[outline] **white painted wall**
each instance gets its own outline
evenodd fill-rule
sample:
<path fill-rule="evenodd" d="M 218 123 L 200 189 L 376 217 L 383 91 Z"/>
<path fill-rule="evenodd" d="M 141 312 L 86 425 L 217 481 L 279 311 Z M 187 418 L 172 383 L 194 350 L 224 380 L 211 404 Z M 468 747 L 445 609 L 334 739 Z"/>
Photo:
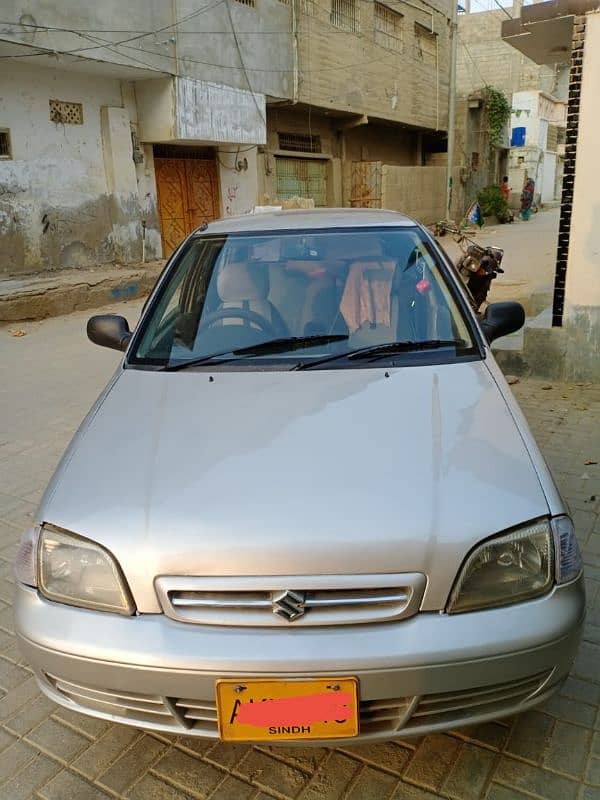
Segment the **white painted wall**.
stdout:
<path fill-rule="evenodd" d="M 511 127 L 526 127 L 526 133 L 525 146 L 538 145 L 539 131 L 539 119 L 538 115 L 539 97 L 539 91 L 514 92 L 512 102 L 513 112 L 511 118 Z"/>
<path fill-rule="evenodd" d="M 545 151 L 542 166 L 541 189 L 541 201 L 544 203 L 549 203 L 555 200 L 555 186 L 556 180 L 557 158 L 556 153 Z"/>
<path fill-rule="evenodd" d="M 600 305 L 600 159 L 598 155 L 598 132 L 600 128 L 600 96 L 598 92 L 598 76 L 600 72 L 600 13 L 589 13 L 587 17 L 587 22 L 580 103 L 580 110 L 572 217 L 565 297 L 566 301 L 565 308 L 566 315 L 577 313 L 578 308 L 594 308 L 597 317 Z"/>

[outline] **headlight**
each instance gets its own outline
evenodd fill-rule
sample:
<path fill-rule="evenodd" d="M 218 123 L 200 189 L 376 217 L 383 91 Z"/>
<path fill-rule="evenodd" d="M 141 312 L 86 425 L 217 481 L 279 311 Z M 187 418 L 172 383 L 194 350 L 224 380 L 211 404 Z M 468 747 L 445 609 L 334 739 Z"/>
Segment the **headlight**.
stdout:
<path fill-rule="evenodd" d="M 466 561 L 450 597 L 448 612 L 453 613 L 504 605 L 536 597 L 548 591 L 554 582 L 553 537 L 550 525 L 547 519 L 521 528 L 508 534 L 489 540 L 475 549 Z"/>
<path fill-rule="evenodd" d="M 134 612 L 135 607 L 124 579 L 114 558 L 105 549 L 91 541 L 50 526 L 44 525 L 41 532 L 38 550 L 38 585 L 40 593 L 49 599 L 54 601 L 97 610 L 109 611 L 130 615 Z"/>

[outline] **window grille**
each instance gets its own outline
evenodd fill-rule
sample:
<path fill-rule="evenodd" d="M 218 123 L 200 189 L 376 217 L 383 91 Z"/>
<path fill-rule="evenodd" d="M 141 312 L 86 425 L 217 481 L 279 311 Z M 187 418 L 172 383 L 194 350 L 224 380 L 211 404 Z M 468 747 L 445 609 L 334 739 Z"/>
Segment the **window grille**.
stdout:
<path fill-rule="evenodd" d="M 282 150 L 313 153 L 322 153 L 320 136 L 298 134 L 294 133 L 278 133 L 279 143 L 279 148 Z"/>
<path fill-rule="evenodd" d="M 388 49 L 398 51 L 402 51 L 403 27 L 403 15 L 395 11 L 382 3 L 375 2 L 375 39 L 376 43 Z"/>
<path fill-rule="evenodd" d="M 5 128 L 4 129 L 0 128 L 0 159 L 11 159 L 12 157 L 10 137 L 9 129 Z"/>
<path fill-rule="evenodd" d="M 313 17 L 317 15 L 317 0 L 300 0 L 300 8 L 302 13 L 308 16 L 313 16 Z"/>
<path fill-rule="evenodd" d="M 415 48 L 417 57 L 424 62 L 435 63 L 437 56 L 437 35 L 418 23 L 415 23 L 414 27 L 415 31 Z"/>
<path fill-rule="evenodd" d="M 360 29 L 359 20 L 359 4 L 362 0 L 331 0 L 330 22 L 336 27 L 354 33 L 358 33 Z"/>
<path fill-rule="evenodd" d="M 51 99 L 49 103 L 50 121 L 62 124 L 83 124 L 83 108 L 81 103 L 74 103 Z"/>
<path fill-rule="evenodd" d="M 547 144 L 546 149 L 550 152 L 556 152 L 558 143 L 558 127 L 555 125 L 549 124 L 548 128 L 547 139 Z"/>

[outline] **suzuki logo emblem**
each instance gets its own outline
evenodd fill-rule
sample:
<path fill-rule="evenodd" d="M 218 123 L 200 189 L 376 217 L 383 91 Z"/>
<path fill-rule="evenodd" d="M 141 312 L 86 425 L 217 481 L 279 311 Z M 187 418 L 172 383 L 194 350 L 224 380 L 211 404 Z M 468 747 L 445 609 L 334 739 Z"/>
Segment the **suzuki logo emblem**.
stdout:
<path fill-rule="evenodd" d="M 302 592 L 287 590 L 282 592 L 272 594 L 271 599 L 273 612 L 289 622 L 291 622 L 305 614 L 305 594 Z"/>

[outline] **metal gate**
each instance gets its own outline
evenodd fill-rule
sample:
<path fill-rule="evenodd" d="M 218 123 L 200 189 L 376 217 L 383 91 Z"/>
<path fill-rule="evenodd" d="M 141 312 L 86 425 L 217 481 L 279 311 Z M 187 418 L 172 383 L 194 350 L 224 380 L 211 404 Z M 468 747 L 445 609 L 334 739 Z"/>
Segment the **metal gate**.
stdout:
<path fill-rule="evenodd" d="M 381 208 L 382 196 L 382 162 L 363 162 L 353 161 L 351 165 L 351 207 L 372 208 Z"/>
<path fill-rule="evenodd" d="M 276 162 L 277 196 L 279 200 L 289 199 L 294 197 L 313 198 L 316 207 L 323 207 L 327 205 L 327 164 L 326 160 L 281 157 L 277 156 Z"/>
<path fill-rule="evenodd" d="M 215 162 L 211 159 L 169 158 L 155 157 L 155 169 L 163 251 L 163 256 L 167 257 L 180 243 L 185 236 L 204 223 L 219 218 L 219 200 L 217 174 Z"/>

